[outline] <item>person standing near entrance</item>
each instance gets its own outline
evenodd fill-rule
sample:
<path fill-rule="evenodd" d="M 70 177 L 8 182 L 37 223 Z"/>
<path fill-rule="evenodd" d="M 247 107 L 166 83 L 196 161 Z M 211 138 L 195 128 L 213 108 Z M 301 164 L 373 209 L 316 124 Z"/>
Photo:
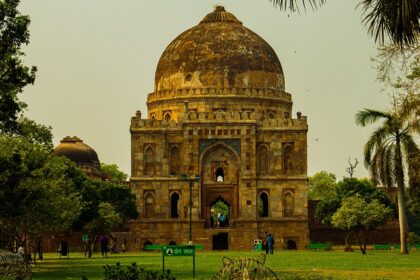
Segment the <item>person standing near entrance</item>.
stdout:
<path fill-rule="evenodd" d="M 210 217 L 210 227 L 213 228 L 215 227 L 215 223 L 214 210 L 212 207 L 210 211 L 211 212 Z"/>
<path fill-rule="evenodd" d="M 274 240 L 273 236 L 270 234 L 269 233 L 266 239 L 266 251 L 267 255 L 269 251 L 270 254 L 273 254 Z"/>

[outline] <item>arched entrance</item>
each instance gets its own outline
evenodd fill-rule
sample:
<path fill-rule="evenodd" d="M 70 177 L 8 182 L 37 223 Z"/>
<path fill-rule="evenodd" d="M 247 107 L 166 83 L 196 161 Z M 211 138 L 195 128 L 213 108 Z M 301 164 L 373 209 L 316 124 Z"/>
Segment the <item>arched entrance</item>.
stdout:
<path fill-rule="evenodd" d="M 224 232 L 219 233 L 215 234 L 212 237 L 212 249 L 215 250 L 227 250 L 229 249 L 228 238 L 228 233 Z"/>
<path fill-rule="evenodd" d="M 211 207 L 211 214 L 213 214 L 214 222 L 213 228 L 224 228 L 229 226 L 229 220 L 231 215 L 230 212 L 230 207 L 229 203 L 225 201 L 222 197 L 218 197 L 215 201 L 212 202 Z M 212 227 L 211 223 L 209 227 Z"/>
<path fill-rule="evenodd" d="M 287 240 L 286 243 L 286 249 L 289 250 L 295 250 L 297 249 L 297 245 L 295 241 L 293 240 Z"/>
<path fill-rule="evenodd" d="M 201 217 L 208 221 L 207 226 L 210 227 L 211 208 L 219 201 L 227 205 L 228 211 L 229 225 L 231 225 L 231 221 L 239 215 L 239 194 L 238 187 L 239 183 L 240 157 L 234 149 L 228 145 L 222 142 L 218 142 L 206 148 L 201 154 L 200 159 L 200 172 L 202 180 L 201 191 Z M 214 212 L 214 219 L 217 219 L 218 212 Z"/>

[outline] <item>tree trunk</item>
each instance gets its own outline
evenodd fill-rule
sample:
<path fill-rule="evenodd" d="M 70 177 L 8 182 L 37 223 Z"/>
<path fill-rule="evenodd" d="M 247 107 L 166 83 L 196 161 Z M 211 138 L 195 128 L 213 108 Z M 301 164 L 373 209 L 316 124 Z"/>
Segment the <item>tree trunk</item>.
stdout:
<path fill-rule="evenodd" d="M 404 174 L 402 162 L 402 158 L 399 138 L 397 135 L 396 139 L 395 164 L 396 181 L 397 185 L 398 209 L 398 213 L 400 232 L 400 252 L 403 254 L 408 254 L 408 248 L 407 244 L 408 238 L 408 225 L 406 213 L 405 208 L 405 200 L 404 195 L 405 191 L 404 186 Z"/>
<path fill-rule="evenodd" d="M 408 225 L 406 213 L 405 208 L 404 193 L 404 189 L 399 186 L 398 187 L 398 215 L 399 219 L 400 235 L 400 243 L 401 247 L 400 252 L 403 254 L 408 254 L 408 243 L 407 245 L 408 237 Z"/>
<path fill-rule="evenodd" d="M 361 251 L 364 256 L 366 253 L 366 246 L 364 246 L 364 242 L 363 244 L 362 240 L 358 234 L 358 233 L 355 232 L 354 235 Z"/>
<path fill-rule="evenodd" d="M 352 236 L 352 232 L 350 232 L 345 234 L 345 246 L 344 251 L 347 252 L 353 252 L 352 248 L 351 247 L 350 239 Z"/>
<path fill-rule="evenodd" d="M 363 248 L 364 254 L 366 254 L 366 250 L 368 241 L 368 230 L 364 230 L 362 231 L 363 237 Z"/>
<path fill-rule="evenodd" d="M 87 243 L 88 257 L 91 258 L 92 256 L 93 251 L 95 243 L 96 243 L 98 236 L 93 234 L 90 234 L 89 237 L 89 239 Z"/>
<path fill-rule="evenodd" d="M 37 248 L 36 249 L 38 253 L 38 256 L 39 260 L 43 261 L 41 260 L 43 260 L 43 256 L 42 241 L 42 237 L 38 240 L 37 244 Z"/>

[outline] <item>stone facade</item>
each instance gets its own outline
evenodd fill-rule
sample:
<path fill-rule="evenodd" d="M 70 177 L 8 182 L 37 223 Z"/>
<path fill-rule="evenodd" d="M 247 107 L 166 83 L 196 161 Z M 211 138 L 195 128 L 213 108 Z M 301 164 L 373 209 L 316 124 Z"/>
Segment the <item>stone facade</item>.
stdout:
<path fill-rule="evenodd" d="M 193 179 L 197 175 L 201 178 L 192 185 L 192 242 L 205 245 L 205 249 L 251 249 L 254 239 L 263 239 L 266 232 L 272 233 L 279 248 L 294 243 L 298 249 L 304 249 L 308 242 L 307 193 L 307 119 L 299 113 L 292 119 L 292 96 L 284 90 L 284 79 L 281 65 L 275 53 L 267 43 L 220 6 L 215 11 L 206 16 L 201 23 L 178 36 L 163 53 L 156 70 L 155 91 L 149 94 L 147 99 L 148 113 L 144 119 L 140 111 L 130 120 L 132 169 L 130 184 L 137 197 L 137 205 L 140 215 L 138 219 L 130 222 L 129 250 L 141 250 L 145 244 L 184 244 L 189 242 L 189 216 L 190 194 L 189 183 L 180 178 L 183 173 Z M 218 200 L 228 206 L 228 226 L 215 228 L 211 227 L 209 220 L 212 208 Z"/>

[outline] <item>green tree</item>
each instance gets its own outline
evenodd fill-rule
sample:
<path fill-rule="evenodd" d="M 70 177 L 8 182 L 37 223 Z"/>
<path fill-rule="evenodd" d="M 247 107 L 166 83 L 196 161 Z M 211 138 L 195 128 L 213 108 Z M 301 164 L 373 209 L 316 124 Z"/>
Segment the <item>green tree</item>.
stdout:
<path fill-rule="evenodd" d="M 380 120 L 384 121 L 374 130 L 364 148 L 364 160 L 365 164 L 369 169 L 373 178 L 379 181 L 383 186 L 388 187 L 397 186 L 398 202 L 398 211 L 400 230 L 401 253 L 408 253 L 407 241 L 408 237 L 408 226 L 405 205 L 405 178 L 407 175 L 404 171 L 412 156 L 418 153 L 419 149 L 413 137 L 419 134 L 418 117 L 419 105 L 418 96 L 414 102 L 411 95 L 407 95 L 399 104 L 394 102 L 394 109 L 387 111 L 382 111 L 367 109 L 360 111 L 356 114 L 356 124 L 363 126 L 375 123 Z"/>
<path fill-rule="evenodd" d="M 391 208 L 386 206 L 376 199 L 374 199 L 368 203 L 366 200 L 359 195 L 356 195 L 351 197 L 347 197 L 342 200 L 341 206 L 333 215 L 331 221 L 334 227 L 351 232 L 358 242 L 362 254 L 366 254 L 366 248 L 368 240 L 369 231 L 373 230 L 382 225 L 384 225 L 391 216 L 393 212 Z"/>
<path fill-rule="evenodd" d="M 138 216 L 136 205 L 136 198 L 129 187 L 111 182 L 85 178 L 81 177 L 78 180 L 79 191 L 85 206 L 83 208 L 80 215 L 73 225 L 73 230 L 81 231 L 88 235 L 88 239 L 85 243 L 85 249 L 89 257 L 92 257 L 93 248 L 100 235 L 108 233 L 113 229 L 119 226 L 125 221 L 129 219 L 136 219 Z"/>
<path fill-rule="evenodd" d="M 373 200 L 377 200 L 388 207 L 393 208 L 391 203 L 383 191 L 377 188 L 370 180 L 354 178 L 344 178 L 342 181 L 338 182 L 334 192 L 327 196 L 322 198 L 320 202 L 317 205 L 315 216 L 319 220 L 325 225 L 334 226 L 332 222 L 332 217 L 342 205 L 344 199 L 357 196 L 363 197 L 368 204 Z M 351 247 L 350 240 L 353 235 L 353 231 L 347 231 L 345 235 L 345 251 L 351 251 Z"/>
<path fill-rule="evenodd" d="M 402 0 L 398 1 L 380 0 L 359 0 L 357 6 L 361 8 L 364 16 L 362 21 L 367 27 L 368 33 L 381 43 L 385 41 L 386 36 L 394 43 L 401 46 L 406 45 L 416 45 L 418 41 L 418 37 L 420 30 L 420 25 L 419 21 L 420 15 L 420 4 L 418 0 Z M 305 9 L 308 5 L 314 10 L 328 1 L 324 0 L 270 0 L 274 5 L 282 10 L 288 10 L 294 12 L 299 10 L 301 6 Z"/>
<path fill-rule="evenodd" d="M 50 149 L 44 145 L 34 144 L 21 137 L 14 137 L 3 135 L 0 138 L 0 202 L 0 228 L 1 236 L 10 238 L 1 242 L 1 246 L 11 249 L 13 241 L 24 244 L 26 253 L 30 249 L 25 246 L 29 244 L 35 249 L 39 250 L 42 243 L 42 237 L 46 235 L 52 235 L 57 232 L 69 229 L 74 220 L 78 217 L 82 204 L 72 180 L 68 175 L 75 167 L 73 163 L 66 159 L 52 156 Z"/>
<path fill-rule="evenodd" d="M 28 67 L 23 65 L 22 58 L 24 54 L 21 48 L 29 43 L 29 32 L 28 28 L 30 23 L 29 17 L 25 15 L 21 15 L 17 9 L 20 0 L 0 0 L 0 132 L 12 133 L 16 133 L 19 129 L 17 121 L 19 115 L 27 105 L 18 99 L 18 94 L 22 92 L 24 87 L 33 83 L 35 79 L 36 67 Z"/>
<path fill-rule="evenodd" d="M 321 171 L 309 177 L 308 186 L 308 199 L 313 200 L 321 200 L 324 198 L 329 197 L 335 193 L 337 185 L 336 181 L 336 177 L 333 173 L 329 173 L 326 171 Z"/>
<path fill-rule="evenodd" d="M 109 164 L 101 163 L 101 170 L 105 175 L 106 179 L 116 182 L 122 182 L 127 180 L 128 176 L 127 174 L 119 170 L 118 166 L 115 164 Z"/>

